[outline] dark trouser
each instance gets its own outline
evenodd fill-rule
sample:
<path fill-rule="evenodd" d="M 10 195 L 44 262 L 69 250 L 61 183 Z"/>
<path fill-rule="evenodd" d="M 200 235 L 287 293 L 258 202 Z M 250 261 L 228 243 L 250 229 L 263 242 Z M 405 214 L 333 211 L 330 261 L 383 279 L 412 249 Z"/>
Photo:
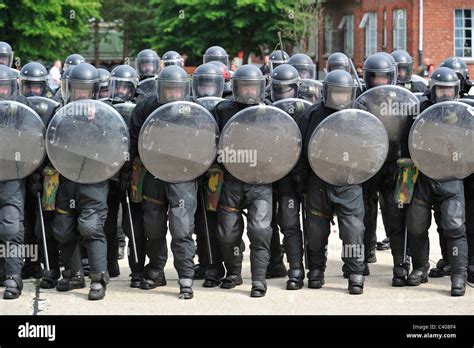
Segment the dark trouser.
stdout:
<path fill-rule="evenodd" d="M 144 213 L 144 231 L 147 238 L 147 254 L 150 259 L 150 268 L 153 269 L 163 270 L 166 263 L 167 255 L 166 239 L 167 225 L 167 217 L 169 217 L 169 227 L 172 239 L 171 243 L 171 247 L 174 257 L 174 266 L 178 273 L 179 279 L 193 279 L 194 275 L 194 264 L 193 260 L 195 253 L 195 245 L 192 236 L 194 229 L 194 216 L 197 205 L 197 181 L 192 181 L 175 184 L 165 182 L 154 178 L 151 174 L 147 172 L 144 179 L 143 188 L 143 200 L 142 205 Z"/>
<path fill-rule="evenodd" d="M 43 211 L 43 216 L 46 239 L 48 258 L 50 269 L 59 271 L 59 254 L 58 243 L 53 234 L 52 227 L 52 222 L 53 224 L 55 214 L 54 211 Z M 40 216 L 39 214 L 36 214 L 36 221 L 35 232 L 39 247 L 44 255 L 44 246 L 41 227 Z M 46 263 L 44 262 L 44 263 L 46 267 Z"/>
<path fill-rule="evenodd" d="M 144 269 L 146 255 L 147 241 L 145 234 L 143 213 L 142 203 L 130 202 L 130 207 L 134 231 L 134 235 L 136 246 L 138 263 L 135 262 L 135 255 L 133 245 L 132 233 L 129 219 L 128 212 L 124 211 L 123 216 L 122 228 L 129 240 L 128 249 L 128 258 L 129 266 L 133 274 L 134 273 L 142 273 Z M 126 201 L 122 205 L 122 209 L 127 210 Z M 167 256 L 167 249 L 165 249 L 165 263 Z"/>
<path fill-rule="evenodd" d="M 245 183 L 238 181 L 225 181 L 223 186 L 218 209 L 218 238 L 221 245 L 224 261 L 227 271 L 227 276 L 232 275 L 241 275 L 242 263 L 243 256 L 241 250 L 241 244 L 243 232 L 243 222 L 241 209 L 248 208 L 247 223 L 247 231 L 250 242 L 250 256 L 252 280 L 265 282 L 266 271 L 269 263 L 270 246 L 272 235 L 271 221 L 272 207 L 272 184 L 258 185 L 254 185 Z"/>
<path fill-rule="evenodd" d="M 291 269 L 303 269 L 303 245 L 302 232 L 300 226 L 300 205 L 301 201 L 295 190 L 293 180 L 289 177 L 285 177 L 276 183 L 276 198 L 278 202 L 277 222 L 280 227 L 281 231 L 284 236 L 283 241 L 288 262 Z"/>
<path fill-rule="evenodd" d="M 377 210 L 377 204 L 379 201 L 382 212 L 383 221 L 387 237 L 389 238 L 394 265 L 399 265 L 404 263 L 403 258 L 407 207 L 403 206 L 399 207 L 398 203 L 395 201 L 394 194 L 396 183 L 396 178 L 397 166 L 396 162 L 386 162 L 375 176 L 362 184 L 364 196 L 364 205 L 365 211 L 364 220 L 364 224 L 366 231 L 364 236 L 365 254 L 365 262 L 367 262 L 367 258 L 371 249 L 375 248 L 376 240 Z M 377 196 L 377 191 L 380 196 Z"/>
<path fill-rule="evenodd" d="M 24 240 L 24 213 L 25 191 L 25 180 L 12 180 L 0 182 L 0 244 L 6 245 L 5 250 L 20 253 Z M 0 257 L 0 274 L 4 273 L 6 276 L 15 275 L 20 275 L 23 264 L 22 254 L 17 256 Z"/>
<path fill-rule="evenodd" d="M 211 249 L 213 260 L 209 260 L 209 252 L 206 237 L 205 222 L 203 212 L 203 207 L 200 189 L 198 192 L 197 207 L 194 219 L 195 219 L 195 230 L 197 246 L 197 249 L 199 264 L 206 268 L 210 267 L 211 265 L 217 265 L 222 263 L 223 259 L 219 244 L 217 237 L 217 211 L 205 211 L 206 215 Z"/>
<path fill-rule="evenodd" d="M 467 267 L 467 246 L 465 222 L 465 203 L 463 183 L 462 180 L 453 180 L 442 182 L 433 180 L 420 173 L 419 177 L 416 184 L 413 201 L 408 209 L 407 220 L 408 235 L 414 268 L 423 268 L 429 261 L 429 241 L 428 232 L 431 222 L 431 207 L 433 204 L 440 214 L 440 227 L 447 242 L 447 256 L 451 266 L 451 270 L 452 274 L 465 274 Z"/>
<path fill-rule="evenodd" d="M 474 272 L 474 199 L 469 199 L 471 200 L 466 200 L 466 228 L 468 247 L 468 263 L 470 272 Z"/>
<path fill-rule="evenodd" d="M 109 190 L 107 200 L 108 211 L 107 216 L 104 227 L 107 243 L 107 262 L 109 267 L 115 263 L 118 259 L 118 225 L 117 225 L 119 209 L 123 199 L 120 189 L 119 182 L 111 180 L 109 180 Z"/>
<path fill-rule="evenodd" d="M 330 233 L 330 223 L 334 213 L 337 215 L 339 228 L 339 236 L 343 243 L 342 259 L 349 274 L 363 274 L 364 266 L 364 227 L 363 223 L 364 211 L 362 187 L 359 185 L 335 186 L 327 183 L 314 175 L 310 175 L 308 183 L 307 204 L 307 224 L 308 228 L 306 237 L 307 239 L 308 267 L 310 271 L 316 270 L 325 271 L 327 259 L 327 250 L 328 240 Z"/>
<path fill-rule="evenodd" d="M 24 227 L 25 231 L 24 236 L 24 244 L 33 246 L 38 244 L 38 240 L 35 233 L 35 229 L 37 210 L 37 198 L 33 196 L 30 192 L 26 192 L 25 197 L 24 220 Z M 35 263 L 39 263 L 41 259 L 33 260 L 29 257 L 25 257 L 25 264 L 30 262 Z M 44 254 L 43 253 L 43 249 L 38 245 L 38 250 L 40 255 Z"/>
<path fill-rule="evenodd" d="M 107 209 L 108 181 L 101 182 L 96 184 L 80 184 L 65 180 L 61 176 L 56 199 L 56 212 L 52 227 L 54 236 L 58 242 L 62 258 L 66 269 L 70 269 L 74 272 L 80 271 L 82 267 L 79 250 L 79 237 L 81 236 L 87 251 L 91 273 L 99 273 L 107 271 L 107 243 L 104 228 L 105 221 L 107 217 Z M 80 236 L 75 232 L 79 231 Z"/>
<path fill-rule="evenodd" d="M 272 222 L 271 220 L 272 235 L 270 247 L 270 264 L 278 264 L 282 262 L 283 256 L 283 252 L 281 247 L 280 236 L 280 231 L 277 219 L 278 205 L 277 195 L 273 191 L 272 206 Z"/>

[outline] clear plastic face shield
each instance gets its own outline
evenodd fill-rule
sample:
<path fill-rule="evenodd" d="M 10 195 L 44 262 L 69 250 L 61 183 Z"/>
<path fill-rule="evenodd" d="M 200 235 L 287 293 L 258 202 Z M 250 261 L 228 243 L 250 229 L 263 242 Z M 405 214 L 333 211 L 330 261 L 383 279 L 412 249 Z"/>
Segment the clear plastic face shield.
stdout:
<path fill-rule="evenodd" d="M 244 80 L 235 79 L 232 80 L 232 84 L 233 100 L 239 103 L 244 104 L 254 105 L 264 101 L 266 81 L 264 77 L 260 79 Z"/>
<path fill-rule="evenodd" d="M 283 83 L 275 80 L 271 80 L 271 95 L 272 101 L 275 101 L 290 98 L 297 98 L 298 94 L 298 86 L 299 84 L 295 82 L 287 83 Z"/>
<path fill-rule="evenodd" d="M 204 54 L 203 57 L 203 62 L 204 64 L 212 61 L 217 61 L 221 62 L 227 66 L 229 66 L 229 55 L 208 55 Z"/>
<path fill-rule="evenodd" d="M 136 93 L 136 85 L 132 82 L 127 80 L 123 80 L 111 79 L 109 83 L 108 94 L 108 98 L 114 101 L 124 102 L 132 100 Z"/>
<path fill-rule="evenodd" d="M 270 73 L 277 67 L 282 64 L 286 63 L 286 61 L 284 60 L 271 60 L 270 58 L 269 63 Z"/>
<path fill-rule="evenodd" d="M 108 84 L 106 85 L 100 85 L 98 93 L 98 99 L 108 98 Z"/>
<path fill-rule="evenodd" d="M 386 85 L 395 85 L 397 81 L 397 69 L 392 69 L 394 70 L 384 72 L 372 71 L 368 70 L 364 70 L 364 81 L 366 85 L 367 89 L 369 89 L 377 86 Z"/>
<path fill-rule="evenodd" d="M 45 81 L 32 81 L 20 78 L 19 83 L 20 91 L 21 95 L 26 96 L 24 97 L 41 96 L 45 96 L 47 91 L 47 82 Z"/>
<path fill-rule="evenodd" d="M 343 70 L 350 73 L 350 67 L 348 63 L 349 62 L 338 61 L 336 62 L 328 62 L 326 67 L 327 73 L 328 73 L 335 70 Z"/>
<path fill-rule="evenodd" d="M 164 104 L 175 101 L 185 101 L 189 97 L 189 93 L 190 85 L 189 81 L 179 81 L 163 80 L 157 79 L 157 85 L 158 101 L 160 104 Z"/>
<path fill-rule="evenodd" d="M 148 58 L 144 59 L 138 58 L 136 60 L 136 69 L 139 75 L 145 77 L 152 77 L 158 75 L 160 67 L 160 59 L 158 58 Z"/>
<path fill-rule="evenodd" d="M 413 68 L 413 63 L 398 63 L 397 71 L 398 77 L 398 83 L 406 83 L 411 81 Z"/>
<path fill-rule="evenodd" d="M 434 85 L 431 90 L 431 98 L 434 103 L 442 102 L 447 101 L 452 101 L 458 98 L 459 90 L 459 84 L 455 85 L 448 86 L 442 85 Z"/>
<path fill-rule="evenodd" d="M 202 74 L 198 75 L 192 75 L 192 89 L 194 98 L 198 98 L 210 96 L 217 97 L 222 97 L 224 89 L 224 83 L 225 81 L 223 75 L 213 75 Z"/>
<path fill-rule="evenodd" d="M 13 52 L 9 53 L 0 53 L 0 63 L 1 65 L 5 65 L 11 67 L 13 62 Z"/>
<path fill-rule="evenodd" d="M 13 79 L 6 79 L 0 80 L 0 100 L 4 100 L 9 99 L 12 97 L 16 96 L 17 90 L 17 86 L 16 79 L 11 78 Z"/>
<path fill-rule="evenodd" d="M 68 90 L 66 94 L 67 96 L 67 101 L 70 102 L 86 99 L 96 99 L 98 93 L 99 87 L 99 81 L 86 81 L 68 80 L 67 86 Z"/>
<path fill-rule="evenodd" d="M 298 98 L 300 98 L 308 101 L 314 104 L 315 103 L 320 100 L 322 88 L 322 84 L 314 80 L 310 80 L 304 79 L 306 80 L 302 80 L 301 84 L 299 85 L 298 94 Z"/>
<path fill-rule="evenodd" d="M 357 87 L 355 86 L 348 87 L 328 85 L 324 85 L 324 90 L 323 94 L 324 98 L 324 103 L 326 107 L 336 110 L 341 110 L 349 108 L 352 104 L 355 99 L 356 95 L 356 91 Z"/>
<path fill-rule="evenodd" d="M 162 60 L 161 63 L 162 68 L 163 68 L 167 66 L 173 65 L 180 66 L 178 67 L 184 68 L 183 60 L 180 58 L 176 59 L 172 59 Z"/>
<path fill-rule="evenodd" d="M 316 69 L 314 64 L 297 64 L 293 65 L 298 72 L 300 77 L 300 78 L 311 79 L 315 79 L 316 75 Z"/>

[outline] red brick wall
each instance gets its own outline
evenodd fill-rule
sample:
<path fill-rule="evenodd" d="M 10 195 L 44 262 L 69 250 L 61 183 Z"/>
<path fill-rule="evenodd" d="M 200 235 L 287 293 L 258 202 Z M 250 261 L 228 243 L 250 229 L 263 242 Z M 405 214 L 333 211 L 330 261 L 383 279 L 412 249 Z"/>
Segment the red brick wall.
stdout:
<path fill-rule="evenodd" d="M 419 31 L 418 25 L 419 21 L 419 0 L 330 0 L 325 7 L 325 13 L 333 17 L 333 29 L 336 29 L 343 15 L 348 14 L 354 14 L 354 55 L 353 59 L 355 65 L 362 64 L 365 52 L 365 30 L 358 27 L 365 12 L 377 12 L 377 39 L 378 51 L 385 51 L 390 53 L 393 49 L 393 9 L 406 9 L 407 19 L 407 49 L 415 61 L 415 68 L 419 65 L 418 59 Z M 442 60 L 454 54 L 454 9 L 474 8 L 474 0 L 424 0 L 423 17 L 424 21 L 423 38 L 423 56 L 430 58 L 435 66 L 439 65 Z M 319 58 L 321 70 L 325 65 L 326 60 L 324 56 L 324 31 L 321 27 L 320 34 Z M 383 47 L 384 11 L 386 11 L 387 47 Z M 474 77 L 474 63 L 468 65 L 471 77 Z M 333 44 L 333 51 L 338 50 L 337 46 Z"/>

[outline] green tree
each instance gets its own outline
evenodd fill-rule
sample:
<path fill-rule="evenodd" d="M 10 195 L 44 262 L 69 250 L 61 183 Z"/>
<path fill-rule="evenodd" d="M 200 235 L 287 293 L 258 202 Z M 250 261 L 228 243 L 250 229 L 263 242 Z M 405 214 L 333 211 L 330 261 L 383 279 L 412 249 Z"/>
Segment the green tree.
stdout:
<path fill-rule="evenodd" d="M 265 48 L 272 50 L 278 42 L 277 33 L 280 29 L 281 21 L 289 20 L 286 10 L 292 1 L 287 0 L 274 1 L 258 0 L 211 0 L 207 1 L 193 0 L 151 0 L 154 16 L 153 22 L 154 35 L 143 41 L 162 53 L 168 50 L 175 50 L 187 54 L 191 62 L 198 64 L 202 61 L 202 55 L 207 47 L 214 45 L 221 45 L 231 56 L 242 50 L 246 58 L 251 51 L 260 55 Z"/>
<path fill-rule="evenodd" d="M 81 49 L 82 40 L 90 35 L 89 24 L 92 18 L 99 17 L 100 2 L 96 0 L 65 0 L 61 1 L 51 0 L 0 0 L 0 23 L 1 35 L 0 40 L 10 43 L 15 52 L 15 60 L 14 64 L 20 66 L 32 60 L 38 60 L 48 63 L 55 59 L 64 59 L 67 55 Z"/>

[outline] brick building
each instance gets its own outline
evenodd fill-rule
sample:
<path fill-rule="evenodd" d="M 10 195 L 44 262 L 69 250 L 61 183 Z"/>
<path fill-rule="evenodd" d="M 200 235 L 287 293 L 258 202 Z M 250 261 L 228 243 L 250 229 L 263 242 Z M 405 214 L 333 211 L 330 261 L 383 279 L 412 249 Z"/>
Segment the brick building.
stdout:
<path fill-rule="evenodd" d="M 471 77 L 474 78 L 474 56 L 473 45 L 474 17 L 474 0 L 325 0 L 321 29 L 319 35 L 318 57 L 320 64 L 321 70 L 325 67 L 326 59 L 331 52 L 340 51 L 345 53 L 353 59 L 355 65 L 361 65 L 367 56 L 378 51 L 385 51 L 389 53 L 398 48 L 406 49 L 415 60 L 415 68 L 419 65 L 420 57 L 431 58 L 431 63 L 436 66 L 444 59 L 450 56 L 462 57 L 468 65 Z"/>

